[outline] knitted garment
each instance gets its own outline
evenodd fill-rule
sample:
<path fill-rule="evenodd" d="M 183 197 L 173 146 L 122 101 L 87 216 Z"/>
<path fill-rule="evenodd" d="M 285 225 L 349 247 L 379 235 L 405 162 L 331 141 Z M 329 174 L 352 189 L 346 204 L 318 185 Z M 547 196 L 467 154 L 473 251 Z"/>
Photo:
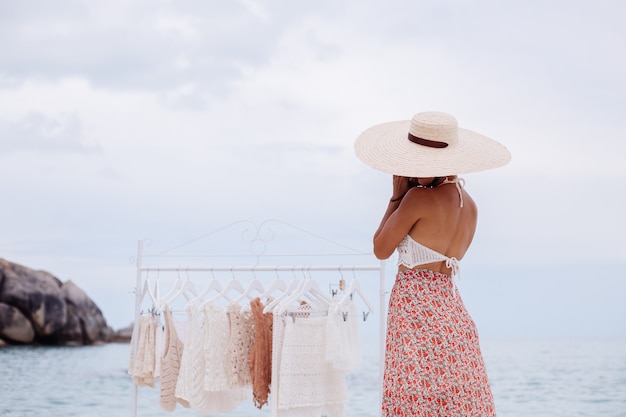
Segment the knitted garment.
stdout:
<path fill-rule="evenodd" d="M 206 342 L 204 349 L 206 362 L 205 363 L 205 377 L 203 385 L 205 390 L 214 392 L 219 391 L 226 391 L 229 387 L 229 379 L 232 369 L 228 353 L 229 331 L 229 327 L 226 314 L 220 306 L 212 305 L 208 305 L 204 307 L 205 321 L 207 322 L 206 331 L 204 335 Z"/>
<path fill-rule="evenodd" d="M 204 388 L 204 382 L 206 370 L 206 356 L 205 352 L 206 338 L 209 324 L 205 317 L 204 311 L 198 306 L 191 311 L 192 316 L 190 318 L 193 324 L 190 342 L 186 345 L 185 352 L 189 351 L 190 355 L 189 359 L 191 368 L 189 386 L 191 401 L 191 406 L 201 413 L 209 415 L 212 411 L 212 399 Z"/>
<path fill-rule="evenodd" d="M 272 337 L 272 356 L 271 361 L 272 365 L 271 374 L 271 379 L 274 389 L 270 398 L 270 409 L 272 417 L 277 417 L 280 415 L 278 405 L 279 391 L 278 387 L 280 386 L 279 370 L 281 365 L 282 346 L 284 338 L 285 319 L 286 315 L 280 312 L 280 307 L 276 307 L 273 314 Z"/>
<path fill-rule="evenodd" d="M 138 385 L 151 385 L 148 383 L 143 383 L 144 377 L 148 377 L 150 376 L 145 374 L 147 364 L 150 353 L 145 351 L 147 350 L 149 345 L 150 331 L 150 317 L 145 315 L 140 315 L 135 325 L 136 327 L 131 335 L 130 344 L 131 348 L 130 352 L 131 356 L 128 366 L 128 372 L 133 378 Z"/>
<path fill-rule="evenodd" d="M 251 311 L 241 311 L 241 305 L 231 303 L 227 307 L 226 311 L 230 327 L 229 350 L 230 361 L 232 368 L 230 383 L 230 388 L 243 388 L 252 386 L 248 357 L 254 340 L 254 323 Z"/>
<path fill-rule="evenodd" d="M 209 305 L 203 308 L 199 304 L 191 302 L 186 308 L 188 317 L 186 329 L 187 338 L 183 352 L 180 369 L 176 386 L 176 400 L 185 400 L 193 408 L 201 414 L 217 414 L 229 412 L 249 396 L 241 389 L 231 390 L 228 386 L 229 366 L 226 360 L 226 349 L 228 345 L 228 331 L 225 324 L 227 319 L 223 310 L 216 306 Z"/>
<path fill-rule="evenodd" d="M 133 332 L 130 343 L 130 358 L 128 372 L 133 378 L 135 382 L 138 386 L 147 386 L 154 387 L 154 381 L 159 377 L 160 360 L 157 360 L 157 324 L 156 319 L 152 314 L 139 316 L 136 332 Z"/>
<path fill-rule="evenodd" d="M 200 413 L 205 414 L 212 414 L 221 412 L 221 404 L 216 400 L 215 396 L 204 388 L 205 377 L 206 373 L 206 345 L 210 324 L 205 314 L 205 310 L 199 304 L 193 303 L 187 307 L 188 317 L 187 335 L 179 379 L 177 385 L 177 396 L 181 396 L 189 401 L 190 406 Z"/>
<path fill-rule="evenodd" d="M 153 317 L 155 328 L 154 330 L 155 334 L 154 341 L 155 339 L 154 348 L 155 355 L 154 370 L 154 379 L 160 379 L 161 375 L 161 369 L 162 363 L 161 359 L 163 354 L 164 346 L 164 327 L 161 321 L 161 314 Z"/>
<path fill-rule="evenodd" d="M 236 407 L 242 401 L 248 397 L 245 390 L 241 388 L 231 388 L 233 376 L 233 366 L 229 350 L 230 332 L 228 317 L 224 309 L 216 305 L 209 305 L 204 308 L 205 320 L 208 324 L 208 333 L 205 340 L 204 352 L 206 356 L 206 371 L 204 375 L 204 389 L 210 393 L 213 393 L 215 399 L 219 398 L 220 408 L 220 413 L 229 411 Z"/>
<path fill-rule="evenodd" d="M 280 365 L 278 370 L 279 380 L 277 391 L 278 415 L 282 417 L 319 417 L 323 415 L 329 417 L 342 417 L 348 396 L 344 372 L 334 369 L 331 364 L 326 362 L 327 325 L 328 317 L 323 317 L 307 312 L 305 319 L 291 313 L 285 317 L 282 350 L 280 354 Z"/>
<path fill-rule="evenodd" d="M 163 311 L 165 326 L 165 348 L 161 361 L 161 375 L 159 404 L 165 411 L 174 411 L 177 402 L 187 408 L 191 405 L 183 399 L 177 399 L 175 393 L 181 362 L 184 347 L 183 343 L 179 338 L 175 328 L 171 312 L 168 306 Z"/>
<path fill-rule="evenodd" d="M 263 313 L 264 306 L 258 297 L 250 301 L 251 311 L 254 323 L 254 338 L 248 361 L 250 371 L 252 386 L 253 402 L 256 407 L 260 409 L 267 404 L 270 391 L 272 363 L 272 331 L 273 313 Z"/>
<path fill-rule="evenodd" d="M 235 379 L 229 349 L 232 344 L 230 334 L 228 318 L 224 309 L 215 305 L 208 305 L 203 308 L 197 303 L 191 302 L 186 306 L 187 318 L 185 330 L 187 337 L 181 357 L 177 380 L 175 386 L 175 399 L 179 402 L 186 404 L 202 414 L 218 414 L 230 412 L 245 399 L 250 398 L 249 389 L 238 387 L 232 388 Z"/>
<path fill-rule="evenodd" d="M 482 417 L 495 416 L 495 407 L 480 349 L 476 327 L 465 307 L 450 275 L 423 269 L 402 271 L 398 274 L 390 296 L 387 327 L 382 412 L 382 417 L 442 417 L 447 416 Z"/>
<path fill-rule="evenodd" d="M 200 330 L 203 323 L 200 312 L 196 303 L 190 302 L 186 307 L 187 317 L 185 333 L 186 335 L 186 342 L 181 357 L 180 366 L 175 391 L 175 397 L 180 400 L 188 402 L 191 407 L 196 407 L 196 399 L 194 394 L 196 394 L 197 374 L 199 370 L 203 371 L 204 369 L 197 369 L 198 351 L 201 351 L 201 345 L 202 343 Z"/>
<path fill-rule="evenodd" d="M 332 365 L 334 369 L 346 372 L 353 371 L 360 364 L 361 358 L 361 351 L 359 329 L 359 325 L 360 317 L 357 315 L 355 303 L 350 301 L 344 305 L 338 305 L 336 302 L 332 303 L 329 309 L 326 330 L 326 342 L 325 358 L 328 363 Z"/>
<path fill-rule="evenodd" d="M 398 266 L 404 266 L 410 269 L 412 269 L 418 266 L 436 262 L 446 262 L 446 266 L 452 269 L 452 275 L 457 276 L 460 270 L 460 266 L 459 262 L 456 258 L 447 256 L 427 247 L 416 241 L 409 235 L 407 234 L 397 247 L 398 257 Z"/>

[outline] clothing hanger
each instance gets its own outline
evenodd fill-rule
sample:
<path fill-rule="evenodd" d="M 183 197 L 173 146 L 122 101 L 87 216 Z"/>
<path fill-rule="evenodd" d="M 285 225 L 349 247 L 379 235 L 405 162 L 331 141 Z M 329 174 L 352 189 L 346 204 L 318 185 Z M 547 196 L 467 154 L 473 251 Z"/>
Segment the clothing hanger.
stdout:
<path fill-rule="evenodd" d="M 176 282 L 182 281 L 182 285 L 168 297 L 168 296 L 164 297 L 162 304 L 165 305 L 171 304 L 173 301 L 181 295 L 184 295 L 188 302 L 197 296 L 197 291 L 191 279 L 190 279 L 188 275 L 186 280 L 182 280 L 179 275 L 179 281 Z"/>
<path fill-rule="evenodd" d="M 342 265 L 340 265 L 338 269 L 340 276 L 340 278 L 337 285 L 337 289 L 332 289 L 333 285 L 334 284 L 329 284 L 329 287 L 332 298 L 333 298 L 339 294 L 339 292 L 344 292 L 345 290 L 345 280 L 343 276 L 343 274 L 341 270 Z"/>
<path fill-rule="evenodd" d="M 263 292 L 260 296 L 261 299 L 266 299 L 273 293 L 277 290 L 279 290 L 283 291 L 283 293 L 287 290 L 287 286 L 284 281 L 282 281 L 278 275 L 277 273 L 277 278 L 271 283 L 267 290 Z"/>
<path fill-rule="evenodd" d="M 263 310 L 263 313 L 267 313 L 272 312 L 275 307 L 277 306 L 285 299 L 290 295 L 298 291 L 299 287 L 304 284 L 304 279 L 297 279 L 294 274 L 294 278 L 290 281 L 283 293 L 278 296 L 266 305 Z"/>
<path fill-rule="evenodd" d="M 209 293 L 213 291 L 222 292 L 223 290 L 220 283 L 216 278 L 213 273 L 212 269 L 211 272 L 212 279 L 206 288 L 193 299 L 189 301 L 192 302 L 198 302 L 204 299 Z"/>
<path fill-rule="evenodd" d="M 255 291 L 260 294 L 264 294 L 265 290 L 260 280 L 255 278 L 250 282 L 248 286 L 242 294 L 233 301 L 233 304 L 240 304 L 245 298 L 252 299 L 252 295 Z"/>
<path fill-rule="evenodd" d="M 341 299 L 338 304 L 340 306 L 353 299 L 353 296 L 355 293 L 358 294 L 368 309 L 368 313 L 370 312 L 374 313 L 374 310 L 361 289 L 358 280 L 355 278 L 353 278 L 345 295 Z"/>
<path fill-rule="evenodd" d="M 172 297 L 174 294 L 178 292 L 184 283 L 184 281 L 181 277 L 179 272 L 177 269 L 177 279 L 174 284 L 172 288 L 166 295 L 162 297 L 162 300 L 168 299 Z"/>
<path fill-rule="evenodd" d="M 315 280 L 311 279 L 304 279 L 302 284 L 295 293 L 291 294 L 286 300 L 280 302 L 281 307 L 289 307 L 293 303 L 305 297 L 314 302 L 316 301 L 321 302 L 324 306 L 328 307 L 331 303 L 331 299 L 325 294 L 320 290 Z"/>
<path fill-rule="evenodd" d="M 226 286 L 219 294 L 209 299 L 203 303 L 201 307 L 203 308 L 213 303 L 221 298 L 223 298 L 230 302 L 232 300 L 228 297 L 228 293 L 235 290 L 242 294 L 246 291 L 239 280 L 237 280 L 231 270 L 232 278 L 230 282 Z"/>
<path fill-rule="evenodd" d="M 319 300 L 324 306 L 328 307 L 331 303 L 331 297 L 325 292 L 320 289 L 316 281 L 314 281 L 310 271 L 310 266 L 307 270 L 308 276 L 308 281 L 312 283 L 307 285 L 310 287 L 304 291 L 306 291 L 304 295 L 313 295 L 315 298 L 309 297 L 312 301 Z"/>
<path fill-rule="evenodd" d="M 280 294 L 283 295 L 287 290 L 287 286 L 284 281 L 281 280 L 277 272 L 276 271 L 277 277 L 270 285 L 266 290 L 261 290 L 258 298 L 261 300 L 267 300 L 270 296 L 273 293 L 277 290 L 284 291 Z M 244 304 L 241 308 L 241 312 L 248 311 L 251 309 L 250 304 Z M 242 297 L 234 301 L 236 302 L 240 302 Z M 248 298 L 252 299 L 251 297 Z"/>
<path fill-rule="evenodd" d="M 153 295 L 154 293 L 155 300 L 159 301 L 158 300 L 160 297 L 160 292 L 158 275 L 157 273 L 157 278 L 154 285 L 155 289 Z"/>
<path fill-rule="evenodd" d="M 341 270 L 341 266 L 339 266 L 339 270 L 340 278 L 338 286 L 340 291 L 345 291 L 345 280 L 343 274 Z"/>
<path fill-rule="evenodd" d="M 152 303 L 152 309 L 153 309 L 157 306 L 158 302 L 158 279 L 155 283 L 155 287 L 156 295 L 155 294 L 150 287 L 150 281 L 149 276 L 150 275 L 146 274 L 146 278 L 144 282 L 143 288 L 141 292 L 140 303 L 142 302 L 146 295 L 146 293 L 149 297 Z"/>

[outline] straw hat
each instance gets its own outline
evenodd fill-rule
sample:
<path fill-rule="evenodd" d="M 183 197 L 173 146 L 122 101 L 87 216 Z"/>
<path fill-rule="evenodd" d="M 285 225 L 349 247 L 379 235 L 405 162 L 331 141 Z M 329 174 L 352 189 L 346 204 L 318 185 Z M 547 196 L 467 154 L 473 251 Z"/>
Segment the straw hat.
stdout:
<path fill-rule="evenodd" d="M 390 122 L 374 126 L 364 131 L 355 142 L 355 154 L 366 164 L 380 171 L 406 177 L 437 177 L 482 171 L 506 165 L 512 158 L 507 148 L 498 142 L 478 133 L 458 127 L 456 119 L 450 114 L 439 112 L 423 112 L 415 115 L 412 120 Z"/>

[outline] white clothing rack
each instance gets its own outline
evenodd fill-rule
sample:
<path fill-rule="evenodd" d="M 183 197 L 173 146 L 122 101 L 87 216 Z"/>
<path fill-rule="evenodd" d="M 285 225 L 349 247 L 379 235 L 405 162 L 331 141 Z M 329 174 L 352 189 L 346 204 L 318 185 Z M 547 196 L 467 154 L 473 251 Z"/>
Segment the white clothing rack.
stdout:
<path fill-rule="evenodd" d="M 269 222 L 277 222 L 331 243 L 350 249 L 354 253 L 317 254 L 279 255 L 272 256 L 290 257 L 295 256 L 301 257 L 314 256 L 329 256 L 372 257 L 371 253 L 361 252 L 278 221 L 274 220 L 261 223 L 257 228 L 257 232 L 253 240 L 249 240 L 251 251 L 255 243 L 261 242 L 262 250 L 255 250 L 252 256 L 256 257 L 257 265 L 225 265 L 167 266 L 143 265 L 144 259 L 149 258 L 183 258 L 187 257 L 200 258 L 209 258 L 248 257 L 252 255 L 195 255 L 187 254 L 173 255 L 169 253 L 172 249 L 177 249 L 187 244 L 179 245 L 169 250 L 154 254 L 144 254 L 144 240 L 138 240 L 136 263 L 135 308 L 134 333 L 141 313 L 141 306 L 143 299 L 144 272 L 174 272 L 178 273 L 201 272 L 248 272 L 253 274 L 257 272 L 298 272 L 302 273 L 327 271 L 332 272 L 379 272 L 379 358 L 380 362 L 379 367 L 380 393 L 379 403 L 382 403 L 382 386 L 385 342 L 386 316 L 385 261 L 379 261 L 375 264 L 307 265 L 258 265 L 259 260 L 270 256 L 264 254 L 268 240 L 260 238 L 260 231 Z M 132 416 L 137 417 L 137 408 L 138 386 L 133 378 L 132 391 Z M 216 232 L 212 232 L 186 243 L 194 242 Z M 218 230 L 220 231 L 237 224 L 251 222 L 238 222 Z M 130 349 L 136 349 L 135 345 Z"/>

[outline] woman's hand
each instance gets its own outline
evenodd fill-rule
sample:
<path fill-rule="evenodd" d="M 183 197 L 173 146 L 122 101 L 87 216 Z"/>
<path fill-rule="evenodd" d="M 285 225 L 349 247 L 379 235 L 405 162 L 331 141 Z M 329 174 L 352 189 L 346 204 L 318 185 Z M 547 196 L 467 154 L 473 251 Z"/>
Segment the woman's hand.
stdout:
<path fill-rule="evenodd" d="M 377 230 L 374 235 L 373 243 L 374 249 L 374 255 L 379 259 L 387 259 L 393 252 L 401 240 L 407 234 L 415 220 L 407 213 L 413 211 L 407 207 L 403 209 L 400 203 L 408 191 L 412 186 L 408 177 L 393 175 L 393 191 L 391 200 Z M 403 210 L 405 214 L 398 214 Z"/>
<path fill-rule="evenodd" d="M 409 178 L 401 176 L 393 175 L 393 191 L 391 199 L 392 202 L 396 201 L 400 201 L 402 199 L 409 189 Z"/>

